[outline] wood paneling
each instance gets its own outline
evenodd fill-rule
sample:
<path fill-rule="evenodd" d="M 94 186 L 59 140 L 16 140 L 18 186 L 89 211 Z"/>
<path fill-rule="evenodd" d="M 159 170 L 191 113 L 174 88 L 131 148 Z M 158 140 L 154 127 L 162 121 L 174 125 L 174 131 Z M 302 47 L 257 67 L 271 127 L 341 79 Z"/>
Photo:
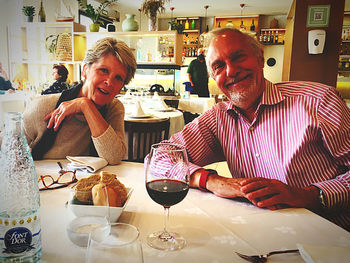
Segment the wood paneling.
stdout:
<path fill-rule="evenodd" d="M 345 0 L 294 0 L 293 4 L 287 19 L 284 61 L 282 80 L 301 80 L 314 81 L 334 86 L 336 86 L 338 66 L 339 56 L 339 50 L 341 42 L 341 37 Z M 326 5 L 331 4 L 329 26 L 324 28 L 306 28 L 308 5 Z M 313 29 L 322 29 L 326 30 L 326 41 L 323 54 L 312 55 L 308 53 L 308 31 Z"/>

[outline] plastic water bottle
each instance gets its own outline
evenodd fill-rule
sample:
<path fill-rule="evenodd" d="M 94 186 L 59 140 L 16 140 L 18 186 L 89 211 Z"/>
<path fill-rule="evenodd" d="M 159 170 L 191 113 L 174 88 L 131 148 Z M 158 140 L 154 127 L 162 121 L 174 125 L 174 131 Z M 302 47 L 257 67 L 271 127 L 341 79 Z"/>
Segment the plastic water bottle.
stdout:
<path fill-rule="evenodd" d="M 39 262 L 41 255 L 41 238 L 40 215 L 40 198 L 37 177 L 34 164 L 27 141 L 24 135 L 22 117 L 22 113 L 5 113 L 4 123 L 5 125 L 1 147 L 0 174 L 0 262 L 4 263 L 13 262 Z"/>

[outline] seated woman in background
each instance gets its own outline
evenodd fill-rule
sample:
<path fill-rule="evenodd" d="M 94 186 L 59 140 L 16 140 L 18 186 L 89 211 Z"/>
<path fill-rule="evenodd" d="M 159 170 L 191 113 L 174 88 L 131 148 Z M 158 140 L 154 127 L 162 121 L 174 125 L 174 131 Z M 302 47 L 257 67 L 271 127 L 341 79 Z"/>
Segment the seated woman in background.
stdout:
<path fill-rule="evenodd" d="M 6 73 L 3 69 L 2 67 L 2 63 L 0 61 L 0 90 L 9 90 L 10 92 L 15 90 L 12 86 L 12 84 L 8 77 Z"/>
<path fill-rule="evenodd" d="M 124 108 L 121 102 L 115 97 L 125 85 L 129 83 L 136 71 L 136 60 L 131 50 L 126 44 L 111 37 L 107 37 L 96 42 L 92 48 L 87 50 L 82 71 L 83 82 L 59 94 L 41 96 L 33 100 L 27 107 L 23 115 L 25 133 L 29 144 L 32 149 L 32 155 L 35 160 L 44 159 L 55 159 L 64 158 L 68 155 L 74 156 L 87 155 L 103 157 L 110 164 L 118 164 L 126 154 L 126 145 L 124 135 Z"/>
<path fill-rule="evenodd" d="M 63 65 L 54 65 L 52 75 L 55 81 L 50 87 L 40 93 L 43 95 L 57 93 L 61 93 L 61 92 L 70 88 L 69 84 L 66 81 L 68 76 L 68 72 L 67 68 Z"/>

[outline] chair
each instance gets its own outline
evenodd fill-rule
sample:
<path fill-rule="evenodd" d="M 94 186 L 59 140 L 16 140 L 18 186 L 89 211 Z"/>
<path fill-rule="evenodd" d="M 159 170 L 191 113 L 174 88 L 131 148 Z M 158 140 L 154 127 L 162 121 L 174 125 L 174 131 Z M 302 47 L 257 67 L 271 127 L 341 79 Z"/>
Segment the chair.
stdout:
<path fill-rule="evenodd" d="M 150 151 L 152 144 L 158 143 L 164 140 L 168 139 L 169 135 L 170 119 L 169 118 L 160 121 L 152 122 L 145 122 L 125 120 L 124 122 L 126 135 L 127 139 L 128 149 L 128 156 L 127 161 L 138 162 L 143 163 L 145 157 Z"/>

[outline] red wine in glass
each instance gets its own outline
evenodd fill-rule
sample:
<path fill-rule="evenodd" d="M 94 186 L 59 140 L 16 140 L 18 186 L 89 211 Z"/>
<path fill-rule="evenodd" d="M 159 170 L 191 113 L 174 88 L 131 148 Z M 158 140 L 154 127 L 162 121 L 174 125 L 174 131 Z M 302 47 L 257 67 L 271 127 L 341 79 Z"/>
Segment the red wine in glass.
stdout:
<path fill-rule="evenodd" d="M 151 181 L 146 184 L 146 188 L 148 193 L 152 200 L 161 205 L 165 207 L 169 207 L 176 204 L 180 202 L 184 199 L 188 192 L 189 188 L 189 184 L 173 179 L 160 179 Z"/>
<path fill-rule="evenodd" d="M 177 250 L 181 249 L 186 245 L 186 241 L 184 237 L 177 233 L 168 231 L 169 208 L 172 206 L 177 204 L 185 198 L 189 190 L 189 166 L 187 152 L 184 146 L 167 142 L 152 145 L 150 154 L 146 157 L 145 174 L 145 184 L 148 194 L 153 201 L 163 206 L 165 219 L 163 230 L 157 231 L 150 234 L 146 237 L 147 242 L 151 247 L 162 250 Z"/>

